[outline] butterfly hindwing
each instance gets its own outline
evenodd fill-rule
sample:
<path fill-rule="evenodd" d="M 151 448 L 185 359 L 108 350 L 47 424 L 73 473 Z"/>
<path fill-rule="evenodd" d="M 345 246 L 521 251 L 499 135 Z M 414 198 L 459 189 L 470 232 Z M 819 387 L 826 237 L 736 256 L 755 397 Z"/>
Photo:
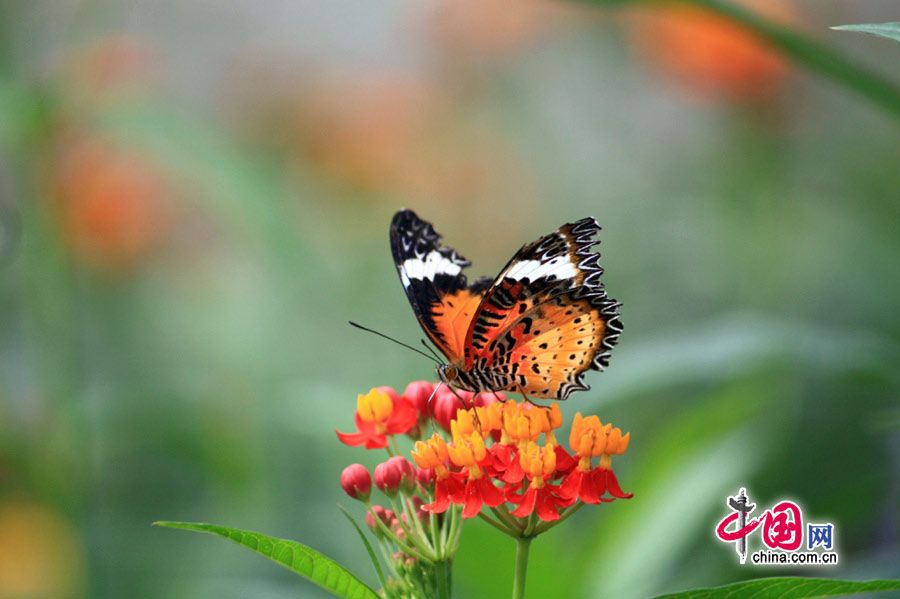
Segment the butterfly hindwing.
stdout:
<path fill-rule="evenodd" d="M 571 392 L 589 388 L 583 382 L 583 373 L 589 369 L 601 370 L 607 365 L 610 352 L 623 328 L 618 319 L 618 303 L 608 297 L 600 280 L 599 254 L 592 251 L 599 225 L 591 217 L 566 225 L 519 250 L 498 276 L 486 293 L 469 327 L 464 348 L 465 369 L 476 374 L 485 387 L 522 393 L 535 398 L 566 399 Z"/>
<path fill-rule="evenodd" d="M 421 219 L 411 210 L 402 210 L 394 216 L 390 229 L 390 243 L 395 264 L 408 299 L 421 326 L 432 342 L 443 352 L 450 362 L 455 362 L 463 358 L 466 335 L 471 321 L 491 279 L 482 279 L 469 286 L 463 270 L 471 263 L 451 248 L 441 244 L 441 237 L 428 222 Z"/>

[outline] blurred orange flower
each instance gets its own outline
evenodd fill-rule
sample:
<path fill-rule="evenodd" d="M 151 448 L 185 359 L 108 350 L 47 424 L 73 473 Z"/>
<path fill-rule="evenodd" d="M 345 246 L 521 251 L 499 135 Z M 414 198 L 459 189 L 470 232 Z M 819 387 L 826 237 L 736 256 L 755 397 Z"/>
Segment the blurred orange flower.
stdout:
<path fill-rule="evenodd" d="M 628 22 L 633 42 L 640 55 L 650 63 L 680 82 L 693 98 L 719 97 L 752 103 L 771 99 L 778 90 L 789 70 L 787 60 L 753 33 L 737 23 L 698 7 L 678 2 L 669 2 L 632 14 Z M 771 0 L 744 0 L 742 4 L 775 21 L 790 22 L 794 14 L 790 2 Z"/>
<path fill-rule="evenodd" d="M 357 188 L 368 191 L 395 187 L 410 168 L 435 119 L 441 112 L 441 103 L 436 90 L 421 78 L 397 73 L 382 73 L 346 79 L 334 77 L 323 79 L 301 99 L 299 113 L 294 122 L 302 150 L 310 160 L 325 172 Z"/>
<path fill-rule="evenodd" d="M 56 513 L 37 504 L 22 500 L 7 500 L 0 504 L 0 590 L 2 597 L 51 597 L 64 598 L 81 596 L 84 576 L 84 558 L 74 531 L 70 525 Z"/>
<path fill-rule="evenodd" d="M 512 2 L 501 0 L 455 0 L 451 2 L 438 3 L 428 22 L 430 36 L 433 43 L 441 53 L 444 61 L 455 62 L 476 62 L 504 59 L 521 50 L 528 44 L 574 15 L 578 9 L 564 3 L 544 0 L 519 0 Z"/>
<path fill-rule="evenodd" d="M 147 257 L 161 242 L 171 223 L 169 202 L 170 190 L 166 179 L 145 156 L 138 152 L 120 148 L 96 136 L 79 133 L 63 138 L 52 175 L 53 190 L 63 237 L 78 262 L 99 271 L 120 272 L 129 269 Z"/>

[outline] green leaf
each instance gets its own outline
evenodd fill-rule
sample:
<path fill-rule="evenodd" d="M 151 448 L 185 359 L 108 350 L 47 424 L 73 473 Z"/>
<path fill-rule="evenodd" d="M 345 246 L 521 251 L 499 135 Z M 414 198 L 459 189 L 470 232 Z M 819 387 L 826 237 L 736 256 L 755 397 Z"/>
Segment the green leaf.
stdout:
<path fill-rule="evenodd" d="M 271 537 L 260 533 L 202 523 L 173 522 L 162 521 L 153 523 L 158 526 L 209 533 L 221 536 L 252 550 L 306 578 L 339 597 L 347 599 L 380 599 L 379 595 L 345 568 L 331 559 L 308 547 L 297 542 Z"/>
<path fill-rule="evenodd" d="M 900 589 L 900 580 L 853 581 L 798 577 L 775 577 L 740 582 L 713 588 L 699 589 L 659 596 L 668 599 L 701 599 L 723 597 L 730 599 L 752 598 L 757 599 L 777 599 L 789 597 L 793 599 L 798 599 L 867 593 Z"/>
<path fill-rule="evenodd" d="M 855 24 L 830 27 L 834 30 L 861 32 L 900 41 L 900 22 L 887 22 L 889 23 L 867 24 Z"/>
<path fill-rule="evenodd" d="M 383 589 L 387 586 L 381 565 L 367 537 L 347 510 L 343 506 L 338 505 L 339 508 L 357 532 L 365 547 L 369 555 L 375 569 Z"/>

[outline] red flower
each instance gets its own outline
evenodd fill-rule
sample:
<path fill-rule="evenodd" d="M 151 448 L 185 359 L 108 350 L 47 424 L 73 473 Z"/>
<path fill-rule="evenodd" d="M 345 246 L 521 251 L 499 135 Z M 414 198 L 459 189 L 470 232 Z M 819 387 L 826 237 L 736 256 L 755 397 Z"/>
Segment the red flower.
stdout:
<path fill-rule="evenodd" d="M 342 443 L 351 446 L 363 446 L 367 449 L 385 448 L 388 444 L 387 436 L 392 435 L 405 434 L 416 425 L 418 416 L 415 406 L 408 400 L 400 397 L 390 388 L 382 387 L 371 390 L 368 394 L 358 396 L 358 408 L 354 417 L 358 433 L 350 433 L 336 432 Z"/>

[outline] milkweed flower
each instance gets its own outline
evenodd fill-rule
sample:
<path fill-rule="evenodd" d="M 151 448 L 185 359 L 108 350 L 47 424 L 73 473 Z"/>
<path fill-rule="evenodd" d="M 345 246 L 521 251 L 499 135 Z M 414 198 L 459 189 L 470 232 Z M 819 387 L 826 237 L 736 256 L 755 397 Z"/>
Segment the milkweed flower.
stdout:
<path fill-rule="evenodd" d="M 465 485 L 462 517 L 465 519 L 473 517 L 479 513 L 483 505 L 497 507 L 505 502 L 505 497 L 499 488 L 494 485 L 490 477 L 485 475 L 484 467 L 490 462 L 481 431 L 475 430 L 471 412 L 460 411 L 458 419 L 452 422 L 453 442 L 448 448 L 448 454 L 453 464 L 464 469 L 467 473 Z"/>
<path fill-rule="evenodd" d="M 429 440 L 416 442 L 412 457 L 419 468 L 432 470 L 434 474 L 434 489 L 433 494 L 434 500 L 429 504 L 423 506 L 424 509 L 437 514 L 445 512 L 450 506 L 451 502 L 460 503 L 464 497 L 464 487 L 460 481 L 458 474 L 450 471 L 449 467 L 449 452 L 446 442 L 436 432 Z"/>
<path fill-rule="evenodd" d="M 527 474 L 529 481 L 528 489 L 521 495 L 510 495 L 509 500 L 520 505 L 511 514 L 516 517 L 523 518 L 535 512 L 542 521 L 553 521 L 560 518 L 559 509 L 571 505 L 576 500 L 563 498 L 556 494 L 559 488 L 547 482 L 552 478 L 556 468 L 556 453 L 552 445 L 539 446 L 531 441 L 521 453 L 520 460 L 523 470 Z"/>
<path fill-rule="evenodd" d="M 418 418 L 416 408 L 408 399 L 398 396 L 394 390 L 388 387 L 372 388 L 367 394 L 358 396 L 355 418 L 357 433 L 336 432 L 339 439 L 348 446 L 363 446 L 367 449 L 387 448 L 388 444 L 388 436 L 404 434 L 415 426 Z"/>
<path fill-rule="evenodd" d="M 630 433 L 623 436 L 621 430 L 609 424 L 603 425 L 597 416 L 582 417 L 581 413 L 576 413 L 570 433 L 570 445 L 578 458 L 577 465 L 567 474 L 560 487 L 559 496 L 569 499 L 577 498 L 587 504 L 597 504 L 604 500 L 604 496 L 608 491 L 614 498 L 630 498 L 632 494 L 627 494 L 622 491 L 611 468 L 611 455 L 625 453 L 630 439 Z M 600 465 L 596 468 L 592 468 L 592 460 L 595 456 L 600 458 Z"/>
<path fill-rule="evenodd" d="M 375 466 L 372 477 L 360 463 L 347 467 L 341 477 L 342 486 L 349 495 L 367 502 L 366 525 L 374 533 L 395 574 L 389 585 L 399 585 L 386 596 L 413 596 L 433 587 L 436 574 L 432 569 L 437 562 L 450 562 L 458 546 L 463 521 L 478 516 L 508 535 L 529 540 L 561 522 L 583 505 L 602 503 L 633 496 L 622 490 L 612 468 L 612 457 L 626 453 L 631 436 L 594 415 L 575 414 L 568 436 L 569 453 L 558 440 L 565 422 L 558 404 L 542 407 L 529 402 L 514 402 L 499 394 L 458 392 L 423 381 L 411 382 L 401 395 L 383 386 L 358 397 L 356 415 L 357 433 L 337 433 L 344 444 L 386 449 L 390 457 Z M 410 435 L 415 442 L 409 459 L 399 454 L 400 446 L 394 435 Z M 372 482 L 388 500 L 393 510 L 369 503 Z M 429 438 L 417 439 L 429 427 L 433 432 Z"/>

